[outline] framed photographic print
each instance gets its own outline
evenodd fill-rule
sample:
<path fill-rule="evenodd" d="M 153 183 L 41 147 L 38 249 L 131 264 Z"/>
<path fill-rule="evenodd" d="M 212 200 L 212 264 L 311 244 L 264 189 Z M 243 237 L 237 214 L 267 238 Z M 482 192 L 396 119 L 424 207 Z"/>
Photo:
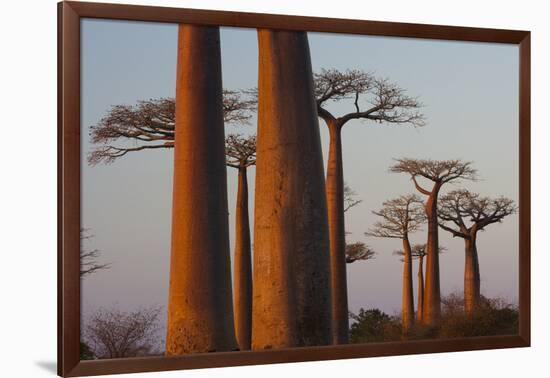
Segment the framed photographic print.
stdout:
<path fill-rule="evenodd" d="M 64 2 L 59 3 L 59 170 L 59 276 L 58 375 L 67 376 L 91 375 L 530 346 L 530 32 L 518 31 L 94 3 Z"/>

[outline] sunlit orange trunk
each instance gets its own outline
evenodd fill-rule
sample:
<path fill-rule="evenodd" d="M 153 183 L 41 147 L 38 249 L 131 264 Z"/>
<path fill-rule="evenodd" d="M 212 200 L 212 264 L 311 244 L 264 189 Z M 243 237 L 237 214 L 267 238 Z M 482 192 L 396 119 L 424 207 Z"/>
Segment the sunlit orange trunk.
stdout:
<path fill-rule="evenodd" d="M 403 249 L 404 255 L 402 292 L 402 330 L 403 334 L 407 334 L 414 324 L 414 303 L 413 292 L 412 269 L 412 256 L 410 243 L 407 235 L 403 240 Z"/>
<path fill-rule="evenodd" d="M 418 275 L 417 273 L 418 283 L 418 288 L 417 311 L 417 321 L 422 323 L 423 319 L 423 313 L 424 291 L 424 277 L 423 268 L 424 256 L 420 256 L 419 258 Z"/>
<path fill-rule="evenodd" d="M 466 313 L 470 315 L 473 314 L 478 307 L 480 303 L 481 296 L 480 291 L 480 278 L 479 263 L 476 242 L 476 233 L 472 232 L 469 238 L 465 238 L 465 262 L 464 285 L 464 304 Z"/>
<path fill-rule="evenodd" d="M 428 234 L 426 250 L 427 254 L 426 263 L 426 275 L 424 295 L 423 319 L 423 323 L 427 325 L 435 325 L 439 321 L 441 310 L 440 281 L 439 260 L 439 249 L 438 234 L 439 228 L 437 214 L 437 202 L 440 185 L 436 183 L 426 203 L 426 212 L 428 223 Z"/>
<path fill-rule="evenodd" d="M 329 226 L 330 253 L 331 271 L 332 317 L 332 340 L 333 344 L 343 344 L 349 342 L 348 331 L 349 327 L 348 318 L 347 283 L 345 253 L 345 233 L 344 210 L 344 190 L 343 167 L 341 136 L 341 127 L 336 122 L 328 123 L 330 137 L 328 163 L 327 166 L 326 189 Z"/>
<path fill-rule="evenodd" d="M 179 30 L 176 93 L 176 127 L 174 157 L 173 197 L 172 214 L 172 238 L 166 348 L 166 355 L 178 355 L 188 353 L 232 350 L 237 348 L 234 331 L 229 246 L 227 193 L 224 136 L 224 125 L 222 111 L 222 91 L 219 28 L 185 25 L 180 25 Z"/>
<path fill-rule="evenodd" d="M 254 242 L 252 349 L 260 349 L 308 345 L 330 344 L 331 328 L 330 315 L 329 258 L 328 228 L 324 177 L 318 121 L 313 92 L 313 83 L 307 34 L 302 32 L 276 31 L 262 29 L 258 30 L 259 50 L 258 122 L 255 203 Z"/>
<path fill-rule="evenodd" d="M 251 346 L 252 306 L 252 279 L 251 256 L 251 245 L 248 206 L 248 194 L 247 171 L 247 167 L 240 167 L 238 171 L 238 184 L 236 214 L 236 234 L 234 264 L 234 299 L 235 325 L 236 335 L 240 350 L 249 350 Z"/>

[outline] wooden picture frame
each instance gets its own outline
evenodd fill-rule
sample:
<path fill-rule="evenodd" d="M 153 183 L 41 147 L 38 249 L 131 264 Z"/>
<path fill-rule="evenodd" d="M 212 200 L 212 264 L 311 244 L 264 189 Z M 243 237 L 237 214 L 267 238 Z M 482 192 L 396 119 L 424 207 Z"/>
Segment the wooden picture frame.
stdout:
<path fill-rule="evenodd" d="M 336 359 L 518 347 L 530 346 L 530 31 L 520 31 L 386 22 L 261 14 L 159 7 L 77 2 L 58 3 L 58 375 L 63 376 L 75 376 L 171 370 Z M 79 361 L 80 321 L 79 235 L 80 225 L 80 18 L 102 18 L 109 19 L 262 28 L 383 36 L 512 44 L 519 46 L 519 222 L 519 334 L 514 336 L 494 336 L 450 339 L 276 349 L 259 351 L 209 353 L 174 357 L 142 357 L 123 359 Z"/>

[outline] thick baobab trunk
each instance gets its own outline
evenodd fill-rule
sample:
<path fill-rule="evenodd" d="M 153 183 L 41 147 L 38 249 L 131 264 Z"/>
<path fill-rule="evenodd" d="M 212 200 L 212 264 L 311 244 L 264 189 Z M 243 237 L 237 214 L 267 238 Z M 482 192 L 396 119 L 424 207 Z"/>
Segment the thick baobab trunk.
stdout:
<path fill-rule="evenodd" d="M 326 188 L 329 228 L 331 275 L 332 317 L 332 340 L 333 344 L 343 344 L 348 343 L 349 324 L 348 319 L 347 282 L 346 272 L 345 249 L 344 193 L 343 164 L 341 138 L 341 127 L 335 123 L 329 123 L 330 141 L 327 169 Z"/>
<path fill-rule="evenodd" d="M 307 345 L 330 344 L 331 328 L 330 316 L 329 255 L 328 227 L 322 157 L 316 106 L 313 94 L 313 83 L 307 34 L 302 32 L 276 31 L 261 29 L 258 31 L 259 49 L 258 125 L 254 229 L 253 314 L 252 349 L 261 349 Z"/>
<path fill-rule="evenodd" d="M 236 235 L 234 265 L 234 296 L 235 328 L 237 340 L 240 350 L 249 350 L 251 346 L 252 306 L 252 279 L 251 256 L 251 245 L 248 206 L 248 198 L 247 167 L 240 167 L 238 171 L 238 185 L 236 211 Z"/>
<path fill-rule="evenodd" d="M 407 236 L 403 240 L 404 263 L 403 265 L 402 310 L 402 330 L 403 334 L 407 334 L 414 324 L 414 302 L 413 293 L 412 270 L 412 255 L 410 243 Z"/>
<path fill-rule="evenodd" d="M 172 239 L 166 349 L 167 356 L 198 352 L 225 351 L 236 349 L 233 317 L 228 229 L 228 215 L 224 136 L 224 126 L 222 112 L 222 93 L 219 28 L 185 25 L 179 25 L 178 62 L 176 89 L 176 127 L 174 157 L 174 171 L 172 217 Z"/>
<path fill-rule="evenodd" d="M 465 262 L 464 285 L 464 304 L 466 313 L 470 315 L 473 314 L 478 307 L 480 303 L 481 296 L 480 291 L 480 277 L 479 264 L 476 243 L 476 236 L 474 232 L 469 238 L 465 239 Z"/>
<path fill-rule="evenodd" d="M 418 280 L 418 291 L 417 314 L 417 319 L 418 323 L 423 321 L 423 316 L 424 294 L 424 277 L 423 268 L 424 256 L 420 256 L 419 259 L 418 276 L 417 274 Z"/>
<path fill-rule="evenodd" d="M 439 249 L 438 235 L 439 227 L 437 215 L 437 199 L 439 189 L 436 184 L 426 203 L 426 212 L 428 224 L 428 234 L 426 250 L 427 254 L 426 265 L 426 276 L 424 296 L 423 323 L 431 326 L 437 324 L 439 320 L 441 311 L 440 283 L 439 260 Z"/>

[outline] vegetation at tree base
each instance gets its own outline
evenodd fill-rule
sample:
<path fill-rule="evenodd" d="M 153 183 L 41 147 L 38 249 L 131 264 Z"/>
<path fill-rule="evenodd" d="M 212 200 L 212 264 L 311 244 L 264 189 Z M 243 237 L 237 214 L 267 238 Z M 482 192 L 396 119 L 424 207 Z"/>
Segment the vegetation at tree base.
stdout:
<path fill-rule="evenodd" d="M 80 344 L 80 360 L 91 360 L 96 358 L 95 354 L 93 352 L 90 348 L 85 342 L 81 341 Z"/>
<path fill-rule="evenodd" d="M 350 341 L 353 343 L 359 343 L 380 342 L 398 340 L 401 335 L 401 322 L 399 318 L 390 316 L 378 309 L 373 309 L 365 310 L 361 308 L 358 314 L 349 314 L 353 322 L 350 327 Z"/>
<path fill-rule="evenodd" d="M 454 293 L 442 298 L 442 310 L 439 324 L 435 326 L 429 326 L 418 323 L 411 328 L 406 336 L 407 340 L 431 339 L 438 338 L 442 339 L 448 338 L 506 335 L 517 334 L 519 314 L 517 306 L 509 303 L 501 298 L 490 298 L 482 297 L 480 305 L 474 314 L 470 315 L 465 311 L 462 293 Z M 350 342 L 357 343 L 400 341 L 404 338 L 401 331 L 401 316 L 391 316 L 378 309 L 372 309 L 366 310 L 361 308 L 358 314 L 350 313 L 351 324 L 350 329 Z"/>
<path fill-rule="evenodd" d="M 111 306 L 111 308 L 101 308 L 90 317 L 84 324 L 80 352 L 82 359 L 103 358 L 118 358 L 142 356 L 160 354 L 162 342 L 157 338 L 159 329 L 159 319 L 161 308 L 157 307 L 141 308 L 131 312 L 125 312 Z"/>

